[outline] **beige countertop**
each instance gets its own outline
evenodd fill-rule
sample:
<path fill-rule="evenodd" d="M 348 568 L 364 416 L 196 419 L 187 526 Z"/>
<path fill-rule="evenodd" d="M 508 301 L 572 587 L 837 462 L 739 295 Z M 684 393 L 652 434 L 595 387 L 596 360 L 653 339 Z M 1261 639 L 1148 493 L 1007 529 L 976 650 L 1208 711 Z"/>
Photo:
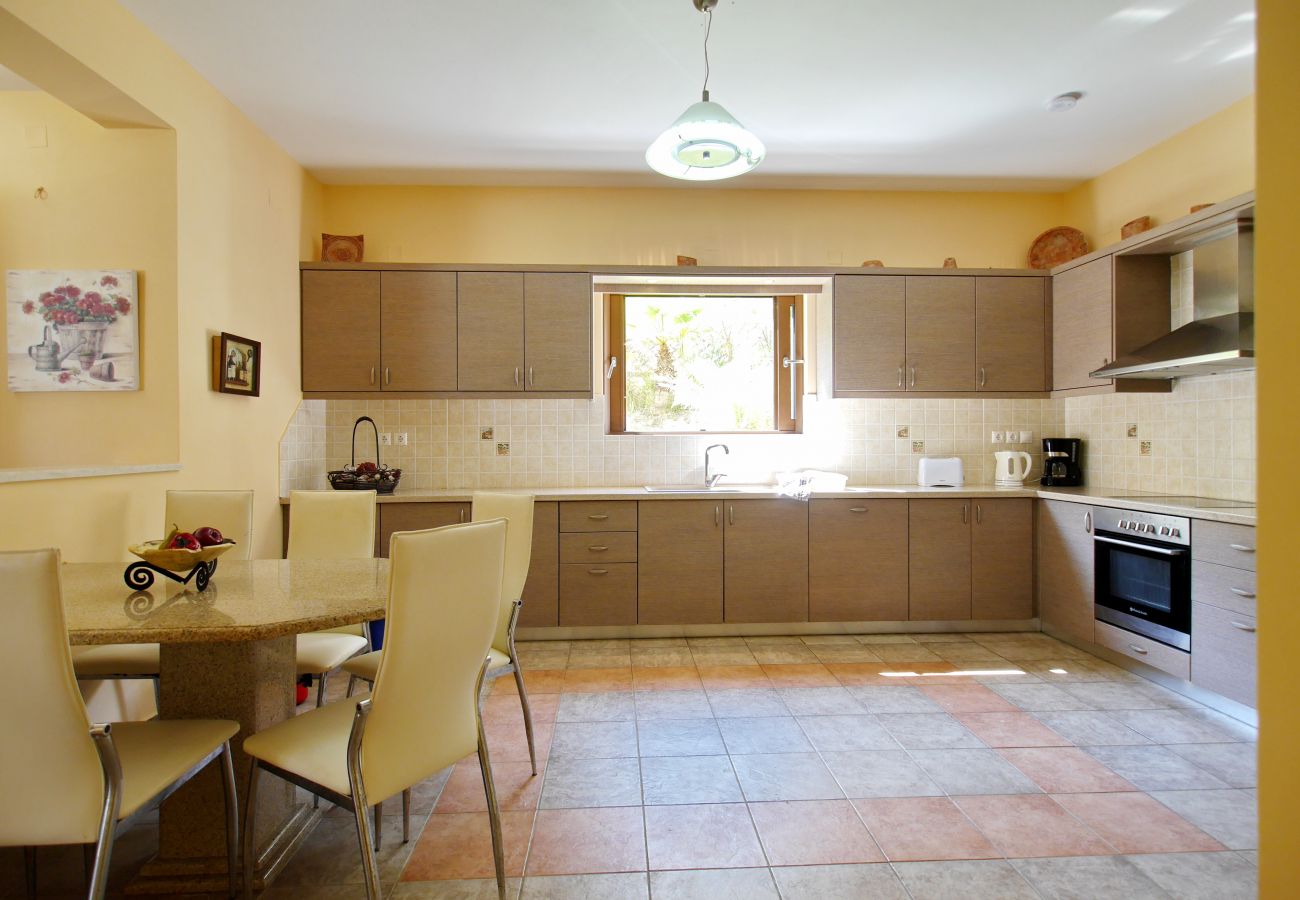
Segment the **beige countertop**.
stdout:
<path fill-rule="evenodd" d="M 357 623 L 383 617 L 388 595 L 388 559 L 374 560 L 294 561 L 281 560 L 221 561 L 206 590 L 200 593 L 193 583 L 185 587 L 160 575 L 149 590 L 133 591 L 123 583 L 123 563 L 72 563 L 62 566 L 62 587 L 70 642 L 75 645 L 118 643 L 201 643 L 252 641 Z"/>
<path fill-rule="evenodd" d="M 867 485 L 836 492 L 815 492 L 813 499 L 882 499 L 995 498 L 1015 497 L 1049 499 L 1181 516 L 1197 519 L 1255 526 L 1256 512 L 1254 505 L 1201 507 L 1171 501 L 1161 495 L 1086 487 L 1072 488 L 1042 488 L 1032 483 L 1012 488 L 973 484 L 958 488 L 923 487 L 905 484 Z M 772 485 L 737 485 L 721 491 L 671 492 L 649 492 L 642 486 L 620 486 L 520 489 L 491 489 L 504 492 L 532 493 L 538 501 L 595 500 L 652 500 L 697 499 L 707 496 L 735 499 L 770 499 L 782 496 Z M 462 489 L 404 492 L 400 488 L 395 494 L 379 496 L 378 503 L 471 502 L 473 491 Z M 288 498 L 281 498 L 281 504 L 288 504 Z"/>

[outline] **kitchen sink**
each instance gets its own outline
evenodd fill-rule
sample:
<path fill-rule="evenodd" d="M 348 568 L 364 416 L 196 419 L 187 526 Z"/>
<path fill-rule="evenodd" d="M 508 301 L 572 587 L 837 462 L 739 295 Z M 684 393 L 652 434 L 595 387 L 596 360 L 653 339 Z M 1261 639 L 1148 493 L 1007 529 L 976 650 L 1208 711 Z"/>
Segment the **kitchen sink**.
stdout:
<path fill-rule="evenodd" d="M 689 484 L 687 485 L 647 485 L 643 487 L 647 492 L 656 493 L 724 493 L 741 492 L 744 488 L 732 485 L 708 487 L 702 484 Z"/>

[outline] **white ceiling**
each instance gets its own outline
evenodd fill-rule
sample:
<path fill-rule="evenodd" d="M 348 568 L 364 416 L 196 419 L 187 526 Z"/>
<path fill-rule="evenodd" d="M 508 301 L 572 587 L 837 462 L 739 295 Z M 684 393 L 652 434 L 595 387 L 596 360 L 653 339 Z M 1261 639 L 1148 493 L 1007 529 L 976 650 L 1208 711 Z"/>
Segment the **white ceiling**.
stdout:
<path fill-rule="evenodd" d="M 756 171 L 731 183 L 747 187 L 997 187 L 1052 190 L 1097 174 L 1253 91 L 1254 0 L 826 0 L 722 0 L 714 14 L 711 94 L 767 143 L 769 157 Z M 676 184 L 647 170 L 642 155 L 650 141 L 700 94 L 705 17 L 686 0 L 381 0 L 124 0 L 124 4 L 317 176 L 331 183 L 540 184 Z M 1074 112 L 1045 112 L 1046 99 L 1072 89 L 1087 93 Z"/>

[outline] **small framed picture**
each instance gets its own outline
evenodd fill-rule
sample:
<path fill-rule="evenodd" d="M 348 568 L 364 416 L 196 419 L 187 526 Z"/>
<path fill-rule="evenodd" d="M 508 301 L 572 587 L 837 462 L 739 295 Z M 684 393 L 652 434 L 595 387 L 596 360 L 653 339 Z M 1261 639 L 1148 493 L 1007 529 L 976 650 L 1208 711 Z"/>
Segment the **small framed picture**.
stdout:
<path fill-rule="evenodd" d="M 227 333 L 213 337 L 214 389 L 221 392 L 255 397 L 260 395 L 261 342 Z"/>

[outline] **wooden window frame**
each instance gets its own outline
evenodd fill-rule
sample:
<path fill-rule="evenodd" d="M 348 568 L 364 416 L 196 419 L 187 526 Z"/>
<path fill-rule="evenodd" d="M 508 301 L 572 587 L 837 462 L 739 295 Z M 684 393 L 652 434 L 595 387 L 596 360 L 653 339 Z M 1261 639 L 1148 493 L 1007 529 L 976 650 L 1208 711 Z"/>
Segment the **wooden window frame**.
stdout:
<path fill-rule="evenodd" d="M 625 300 L 638 294 L 605 294 L 606 347 L 605 366 L 609 416 L 609 435 L 652 435 L 752 434 L 763 435 L 802 433 L 804 400 L 805 349 L 804 295 L 773 295 L 774 355 L 773 396 L 776 429 L 761 431 L 668 431 L 633 432 L 626 429 L 626 327 Z M 794 357 L 797 361 L 794 366 L 783 367 L 783 359 Z M 719 299 L 730 299 L 732 295 L 719 295 Z M 791 343 L 797 352 L 791 354 Z"/>

